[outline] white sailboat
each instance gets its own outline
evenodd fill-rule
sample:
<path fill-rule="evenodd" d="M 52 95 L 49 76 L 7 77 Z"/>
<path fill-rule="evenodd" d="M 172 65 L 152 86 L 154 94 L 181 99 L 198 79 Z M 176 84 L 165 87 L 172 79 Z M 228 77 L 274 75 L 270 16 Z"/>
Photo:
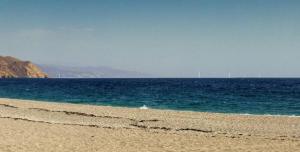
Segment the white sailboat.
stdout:
<path fill-rule="evenodd" d="M 198 78 L 201 78 L 201 74 L 202 73 L 198 72 Z"/>

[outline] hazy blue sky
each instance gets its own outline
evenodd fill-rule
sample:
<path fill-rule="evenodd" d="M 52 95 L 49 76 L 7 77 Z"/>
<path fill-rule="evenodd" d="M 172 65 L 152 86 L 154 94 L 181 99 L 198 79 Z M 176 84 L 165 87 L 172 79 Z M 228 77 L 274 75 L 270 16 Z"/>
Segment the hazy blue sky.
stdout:
<path fill-rule="evenodd" d="M 174 0 L 54 0 L 0 0 L 0 54 L 13 56 L 39 63 L 68 65 L 97 66 L 106 66 L 149 73 L 159 76 L 176 77 L 189 77 L 196 76 L 200 70 L 203 76 L 226 76 L 229 71 L 234 76 L 256 76 L 260 74 L 264 76 L 300 76 L 300 0 L 293 0 Z"/>

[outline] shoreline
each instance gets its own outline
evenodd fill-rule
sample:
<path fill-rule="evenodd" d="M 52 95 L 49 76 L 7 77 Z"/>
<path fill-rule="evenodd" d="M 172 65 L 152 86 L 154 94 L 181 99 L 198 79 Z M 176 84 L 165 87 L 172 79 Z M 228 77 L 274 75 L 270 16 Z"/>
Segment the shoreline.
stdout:
<path fill-rule="evenodd" d="M 183 111 L 128 108 L 121 107 L 99 106 L 77 104 L 24 100 L 9 99 L 0 98 L 0 135 L 0 151 L 106 151 L 243 151 L 247 150 L 254 151 L 295 151 L 300 150 L 300 117 L 287 117 L 242 115 Z M 20 145 L 18 150 L 14 148 L 15 144 Z"/>
<path fill-rule="evenodd" d="M 300 117 L 300 115 L 296 115 L 292 114 L 293 115 L 281 114 L 262 114 L 244 113 L 231 113 L 221 112 L 205 111 L 187 110 L 178 109 L 160 108 L 156 108 L 148 107 L 146 104 L 147 108 L 142 110 L 160 110 L 164 111 L 183 112 L 189 112 L 202 113 L 219 114 L 228 115 L 247 116 L 256 116 L 261 117 L 259 116 L 276 117 Z M 143 107 L 133 107 L 121 106 L 107 105 L 83 103 L 73 103 L 65 101 L 58 101 L 40 100 L 27 99 L 11 98 L 4 98 L 0 97 L 0 100 L 4 99 L 5 100 L 16 100 L 30 102 L 36 102 L 60 104 L 79 105 L 83 105 L 96 106 L 103 107 L 118 108 L 137 109 L 139 109 Z"/>

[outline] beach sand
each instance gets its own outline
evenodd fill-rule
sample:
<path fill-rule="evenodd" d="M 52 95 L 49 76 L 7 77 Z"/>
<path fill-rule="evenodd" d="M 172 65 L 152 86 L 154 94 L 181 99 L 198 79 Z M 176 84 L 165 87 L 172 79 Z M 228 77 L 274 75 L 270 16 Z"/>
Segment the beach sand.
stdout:
<path fill-rule="evenodd" d="M 23 152 L 32 151 L 41 152 L 45 151 L 49 152 L 72 151 L 94 152 L 99 151 L 126 152 L 140 152 L 149 151 L 153 152 L 172 151 L 188 152 L 215 151 L 226 151 L 230 152 L 239 151 L 248 152 L 246 151 L 287 152 L 300 151 L 300 117 L 276 116 L 261 116 L 209 113 L 197 112 L 185 112 L 181 111 L 144 109 L 126 108 L 58 103 L 18 100 L 12 99 L 0 99 L 0 152 Z"/>

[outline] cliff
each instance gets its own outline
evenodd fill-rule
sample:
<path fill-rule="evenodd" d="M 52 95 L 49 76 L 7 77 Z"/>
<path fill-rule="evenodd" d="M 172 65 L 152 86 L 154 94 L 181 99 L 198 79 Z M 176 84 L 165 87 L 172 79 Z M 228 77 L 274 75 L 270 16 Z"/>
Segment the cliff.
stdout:
<path fill-rule="evenodd" d="M 0 77 L 3 78 L 47 78 L 48 76 L 38 67 L 29 61 L 22 61 L 16 58 L 8 56 L 6 57 L 0 56 Z"/>

